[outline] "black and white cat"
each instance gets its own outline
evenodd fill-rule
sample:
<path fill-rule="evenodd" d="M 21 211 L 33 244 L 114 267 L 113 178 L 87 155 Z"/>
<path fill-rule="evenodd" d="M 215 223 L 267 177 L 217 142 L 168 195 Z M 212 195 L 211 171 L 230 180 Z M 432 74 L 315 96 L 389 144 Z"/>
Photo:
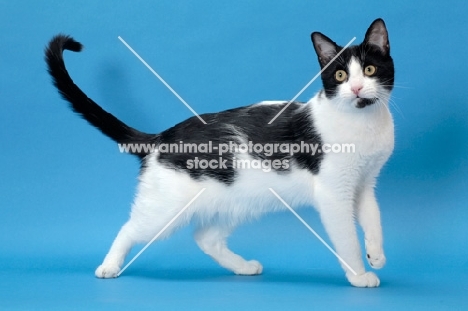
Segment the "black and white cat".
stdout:
<path fill-rule="evenodd" d="M 342 54 L 322 72 L 323 89 L 307 103 L 293 103 L 269 125 L 271 120 L 287 105 L 286 101 L 271 101 L 200 116 L 206 121 L 206 125 L 194 116 L 158 134 L 146 134 L 130 127 L 105 111 L 83 93 L 72 81 L 63 62 L 63 50 L 80 51 L 83 46 L 68 36 L 60 35 L 53 38 L 46 50 L 46 61 L 55 85 L 74 110 L 90 123 L 119 144 L 148 144 L 160 147 L 151 152 L 130 151 L 140 158 L 142 163 L 137 192 L 128 222 L 122 227 L 103 262 L 94 273 L 100 278 L 117 277 L 128 251 L 136 244 L 150 241 L 202 188 L 206 189 L 193 203 L 164 233 L 161 238 L 168 236 L 178 228 L 192 221 L 196 224 L 195 240 L 201 249 L 224 267 L 239 275 L 254 275 L 262 273 L 262 265 L 256 260 L 247 260 L 229 250 L 226 240 L 237 225 L 268 212 L 284 210 L 284 206 L 268 189 L 273 189 L 292 207 L 315 205 L 337 253 L 353 270 L 341 264 L 351 285 L 362 287 L 377 287 L 380 282 L 376 274 L 365 271 L 355 225 L 355 218 L 363 228 L 368 262 L 375 270 L 384 266 L 385 260 L 379 210 L 374 191 L 378 174 L 392 152 L 394 145 L 394 125 L 388 105 L 394 81 L 394 65 L 391 57 L 387 29 L 382 19 L 377 19 L 370 25 L 362 44 L 344 49 L 322 34 L 315 32 L 310 35 L 322 69 L 342 50 Z M 211 150 L 199 152 L 162 152 L 162 146 L 190 144 L 215 146 Z M 353 152 L 326 152 L 324 146 L 354 145 Z M 281 147 L 294 145 L 319 146 L 316 153 L 303 149 L 298 153 Z M 236 165 L 238 160 L 253 164 L 249 167 Z M 271 152 L 265 152 L 267 145 L 279 147 Z M 222 154 L 217 149 L 227 145 L 231 147 Z M 201 167 L 202 160 L 211 164 L 223 164 Z M 259 148 L 246 148 L 250 144 Z"/>

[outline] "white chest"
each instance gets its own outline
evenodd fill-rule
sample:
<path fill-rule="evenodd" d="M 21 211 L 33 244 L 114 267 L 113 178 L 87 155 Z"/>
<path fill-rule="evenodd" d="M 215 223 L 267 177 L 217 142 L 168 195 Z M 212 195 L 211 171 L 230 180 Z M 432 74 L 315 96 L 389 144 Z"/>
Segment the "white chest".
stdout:
<path fill-rule="evenodd" d="M 331 150 L 343 150 L 337 153 L 333 152 L 327 154 L 325 160 L 330 165 L 339 167 L 343 170 L 352 170 L 362 175 L 361 173 L 378 171 L 386 161 L 393 151 L 394 145 L 394 131 L 393 120 L 389 111 L 386 106 L 367 107 L 364 109 L 356 109 L 353 111 L 343 111 L 332 105 L 335 103 L 324 102 L 317 101 L 313 99 L 310 103 L 312 111 L 313 122 L 324 143 L 336 147 Z M 346 150 L 350 152 L 342 152 Z"/>

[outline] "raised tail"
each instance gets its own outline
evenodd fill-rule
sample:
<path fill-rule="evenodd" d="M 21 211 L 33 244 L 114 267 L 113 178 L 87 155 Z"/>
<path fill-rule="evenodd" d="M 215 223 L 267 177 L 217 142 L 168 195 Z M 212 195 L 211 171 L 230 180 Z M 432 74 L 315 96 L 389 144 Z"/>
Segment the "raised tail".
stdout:
<path fill-rule="evenodd" d="M 63 50 L 68 50 L 78 52 L 82 50 L 82 44 L 74 40 L 72 37 L 64 35 L 58 35 L 53 37 L 45 51 L 45 57 L 48 67 L 48 71 L 52 77 L 54 85 L 56 86 L 63 98 L 69 102 L 73 111 L 79 114 L 92 125 L 98 129 L 104 134 L 120 144 L 131 144 L 154 143 L 157 139 L 158 135 L 144 133 L 128 126 L 114 116 L 103 109 L 85 94 L 73 81 L 69 75 L 65 66 L 63 58 Z M 135 150 L 135 152 L 129 152 L 143 158 L 147 153 Z"/>

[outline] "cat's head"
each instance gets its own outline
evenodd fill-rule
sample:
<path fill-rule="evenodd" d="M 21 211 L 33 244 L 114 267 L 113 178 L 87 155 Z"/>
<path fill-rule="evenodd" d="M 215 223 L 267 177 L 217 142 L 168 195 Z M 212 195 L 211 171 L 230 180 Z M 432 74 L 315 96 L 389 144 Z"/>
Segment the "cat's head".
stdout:
<path fill-rule="evenodd" d="M 370 26 L 366 33 L 364 41 L 359 45 L 351 46 L 344 50 L 329 38 L 319 32 L 315 32 L 311 34 L 313 45 L 317 54 L 320 65 L 323 71 L 321 76 L 326 97 L 330 99 L 337 99 L 340 104 L 348 107 L 363 108 L 372 105 L 380 100 L 387 101 L 394 84 L 394 66 L 393 61 L 390 55 L 390 47 L 387 30 L 383 19 L 377 19 Z M 342 50 L 342 52 L 334 61 L 333 58 Z"/>

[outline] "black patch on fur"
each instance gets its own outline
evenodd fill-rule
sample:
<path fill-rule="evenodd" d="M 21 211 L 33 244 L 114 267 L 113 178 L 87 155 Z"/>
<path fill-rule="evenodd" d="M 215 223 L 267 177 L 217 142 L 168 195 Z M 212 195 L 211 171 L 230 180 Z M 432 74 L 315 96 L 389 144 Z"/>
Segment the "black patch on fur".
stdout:
<path fill-rule="evenodd" d="M 271 124 L 267 124 L 287 103 L 279 104 L 269 104 L 255 105 L 228 110 L 217 113 L 200 115 L 207 123 L 207 125 L 202 124 L 198 118 L 193 117 L 161 133 L 159 142 L 166 144 L 177 144 L 181 141 L 185 144 L 208 144 L 211 140 L 213 147 L 232 142 L 259 144 L 283 144 L 303 143 L 323 145 L 320 135 L 315 131 L 308 107 L 300 103 L 293 103 Z M 187 167 L 187 161 L 192 160 L 196 157 L 201 160 L 219 160 L 218 150 L 214 150 L 210 153 L 187 154 L 183 153 L 160 153 L 158 161 L 166 166 L 187 172 L 193 179 L 213 178 L 228 185 L 234 183 L 238 170 L 232 166 L 236 153 L 230 151 L 221 156 L 226 160 L 227 168 L 217 169 L 196 169 Z M 253 158 L 259 160 L 287 160 L 290 168 L 271 168 L 278 173 L 289 173 L 293 165 L 299 168 L 308 170 L 314 174 L 318 173 L 323 154 L 319 153 L 312 155 L 308 153 L 288 153 L 276 152 L 271 155 L 266 155 L 264 151 L 257 153 L 253 151 L 247 153 Z"/>
<path fill-rule="evenodd" d="M 363 108 L 370 105 L 374 104 L 377 100 L 378 99 L 364 98 L 359 98 L 357 102 L 357 108 Z"/>

